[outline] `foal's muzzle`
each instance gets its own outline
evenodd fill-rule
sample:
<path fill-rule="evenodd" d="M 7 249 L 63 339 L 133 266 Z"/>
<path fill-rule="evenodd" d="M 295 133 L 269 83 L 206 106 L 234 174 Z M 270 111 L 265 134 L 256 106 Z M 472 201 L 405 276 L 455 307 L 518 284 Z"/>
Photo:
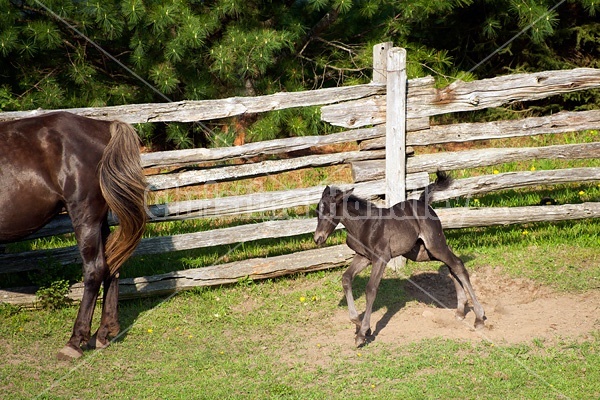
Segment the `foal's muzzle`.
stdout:
<path fill-rule="evenodd" d="M 326 241 L 327 238 L 328 237 L 323 234 L 318 232 L 315 232 L 314 236 L 314 240 L 317 245 L 321 245 L 322 244 Z"/>

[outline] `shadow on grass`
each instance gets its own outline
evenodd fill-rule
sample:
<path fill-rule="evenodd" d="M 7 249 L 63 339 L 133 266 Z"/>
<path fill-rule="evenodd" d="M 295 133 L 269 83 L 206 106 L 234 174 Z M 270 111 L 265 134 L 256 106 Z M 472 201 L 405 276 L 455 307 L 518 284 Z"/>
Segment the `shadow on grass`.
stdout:
<path fill-rule="evenodd" d="M 161 296 L 159 297 L 148 297 L 136 299 L 119 300 L 119 322 L 121 329 L 119 336 L 113 341 L 118 342 L 125 341 L 131 328 L 138 320 L 142 314 L 150 312 L 156 308 L 162 303 L 173 296 Z"/>

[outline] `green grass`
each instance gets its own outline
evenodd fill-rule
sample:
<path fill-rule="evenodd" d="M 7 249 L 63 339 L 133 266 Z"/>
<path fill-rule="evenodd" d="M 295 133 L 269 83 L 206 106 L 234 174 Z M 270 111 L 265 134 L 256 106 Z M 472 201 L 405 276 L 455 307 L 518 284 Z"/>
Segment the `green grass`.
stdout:
<path fill-rule="evenodd" d="M 352 326 L 334 321 L 334 316 L 346 308 L 341 289 L 341 269 L 255 282 L 245 279 L 234 285 L 196 289 L 170 297 L 121 301 L 120 306 L 121 337 L 106 350 L 86 353 L 83 359 L 72 362 L 57 362 L 54 355 L 67 342 L 78 307 L 73 306 L 62 309 L 29 311 L 0 304 L 0 351 L 4 356 L 0 368 L 0 396 L 4 399 L 134 399 L 230 399 L 237 398 L 264 399 L 396 399 L 400 398 L 421 399 L 538 399 L 594 399 L 600 397 L 600 332 L 591 332 L 584 338 L 561 338 L 547 342 L 538 338 L 515 345 L 500 345 L 484 341 L 461 341 L 436 338 L 407 343 L 376 341 L 361 350 L 353 347 Z M 583 220 L 562 222 L 447 230 L 448 242 L 470 270 L 491 269 L 500 276 L 531 279 L 558 292 L 589 293 L 600 288 L 600 220 Z M 315 247 L 310 234 L 297 237 L 131 258 L 123 269 L 122 276 L 131 277 L 199 267 L 254 257 L 266 257 Z M 546 195 L 562 204 L 600 200 L 599 184 L 574 184 L 495 193 L 452 201 L 451 206 L 489 207 L 534 205 Z M 147 236 L 170 235 L 246 223 L 247 219 L 226 218 L 162 223 L 148 226 Z M 456 178 L 498 172 L 600 165 L 598 160 L 566 161 L 539 160 L 452 173 Z M 376 309 L 395 307 L 411 300 L 398 286 L 398 277 L 387 270 L 376 301 Z M 521 139 L 521 145 L 557 144 L 597 140 L 597 130 L 585 134 Z M 72 234 L 61 237 L 10 245 L 10 252 L 74 244 Z M 30 273 L 3 276 L 2 287 L 42 280 L 41 276 Z M 439 263 L 407 263 L 404 275 L 439 269 Z M 357 302 L 364 302 L 364 285 L 368 277 L 368 270 L 357 276 Z M 308 179 L 321 183 L 333 179 L 326 169 L 317 169 Z M 80 278 L 80 266 L 68 267 L 65 275 L 75 280 Z M 345 235 L 339 231 L 327 244 L 343 243 Z M 305 186 L 306 182 L 284 182 L 284 187 Z M 275 182 L 266 182 L 263 188 L 275 189 Z M 346 342 L 334 339 L 338 334 L 348 338 Z M 254 215 L 253 223 L 266 216 Z M 98 326 L 98 311 L 94 318 L 94 326 Z"/>
<path fill-rule="evenodd" d="M 86 354 L 83 360 L 56 363 L 54 354 L 66 342 L 76 311 L 74 307 L 56 311 L 18 311 L 5 308 L 0 311 L 0 350 L 6 355 L 0 367 L 0 391 L 5 399 L 45 398 L 50 399 L 128 399 L 199 398 L 204 399 L 254 398 L 258 399 L 435 398 L 455 399 L 542 398 L 597 398 L 600 394 L 600 334 L 594 334 L 587 340 L 562 339 L 552 343 L 536 340 L 518 345 L 500 346 L 487 342 L 465 342 L 435 338 L 412 343 L 385 343 L 376 341 L 361 349 L 353 348 L 350 325 L 332 323 L 332 314 L 346 307 L 342 300 L 340 269 L 254 283 L 248 282 L 224 287 L 196 289 L 167 299 L 155 298 L 121 302 L 121 323 L 126 333 L 107 350 Z M 388 306 L 392 300 L 398 301 L 398 288 L 385 280 L 382 284 L 377 307 Z M 346 345 L 329 339 L 339 331 L 349 336 Z"/>

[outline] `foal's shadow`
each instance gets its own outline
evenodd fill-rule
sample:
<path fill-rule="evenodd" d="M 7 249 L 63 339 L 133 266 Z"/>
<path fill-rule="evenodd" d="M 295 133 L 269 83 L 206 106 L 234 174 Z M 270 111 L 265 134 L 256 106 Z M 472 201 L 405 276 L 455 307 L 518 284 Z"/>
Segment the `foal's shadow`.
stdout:
<path fill-rule="evenodd" d="M 386 313 L 375 323 L 375 328 L 367 338 L 367 343 L 374 341 L 378 335 L 389 323 L 392 318 L 396 314 L 410 302 L 415 301 L 440 308 L 456 309 L 456 291 L 447 266 L 441 263 L 437 272 L 424 272 L 415 274 L 409 277 L 400 277 L 393 273 L 387 273 L 387 277 L 382 278 L 373 308 L 374 312 L 386 306 Z M 356 277 L 352 285 L 354 298 L 358 299 L 365 295 L 365 290 L 370 276 L 364 274 Z M 339 301 L 339 306 L 347 307 L 345 296 Z M 469 256 L 460 256 L 464 262 L 469 260 Z M 360 315 L 361 320 L 364 315 L 364 311 Z M 469 306 L 465 311 L 469 312 Z"/>

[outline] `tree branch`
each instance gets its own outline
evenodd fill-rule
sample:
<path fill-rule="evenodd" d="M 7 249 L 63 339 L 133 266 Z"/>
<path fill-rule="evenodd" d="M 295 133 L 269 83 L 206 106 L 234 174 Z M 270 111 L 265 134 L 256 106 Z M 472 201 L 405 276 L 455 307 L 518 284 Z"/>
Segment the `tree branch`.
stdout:
<path fill-rule="evenodd" d="M 296 44 L 295 49 L 297 55 L 301 54 L 311 40 L 319 36 L 324 32 L 334 23 L 335 23 L 339 16 L 339 9 L 334 9 L 324 15 L 321 19 L 307 34 L 302 41 Z"/>

